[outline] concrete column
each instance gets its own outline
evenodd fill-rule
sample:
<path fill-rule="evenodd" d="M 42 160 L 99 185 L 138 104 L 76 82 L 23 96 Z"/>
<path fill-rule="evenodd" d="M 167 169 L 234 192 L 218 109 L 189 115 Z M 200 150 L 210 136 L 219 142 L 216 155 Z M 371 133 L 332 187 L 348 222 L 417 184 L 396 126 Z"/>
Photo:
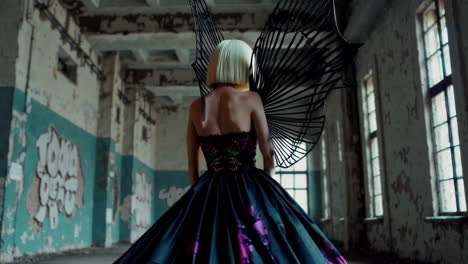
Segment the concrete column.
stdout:
<path fill-rule="evenodd" d="M 0 59 L 1 63 L 0 76 L 0 232 L 1 236 L 0 243 L 0 262 L 12 260 L 14 252 L 6 252 L 8 247 L 14 246 L 14 234 L 8 230 L 14 230 L 13 225 L 15 220 L 8 220 L 4 213 L 9 209 L 11 213 L 17 211 L 18 192 L 15 192 L 11 189 L 22 190 L 22 180 L 17 181 L 10 179 L 11 175 L 8 175 L 11 170 L 12 141 L 10 139 L 12 136 L 11 132 L 16 81 L 16 66 L 19 54 L 19 48 L 18 43 L 23 16 L 23 6 L 21 1 L 11 0 L 4 0 L 0 12 Z M 5 201 L 11 201 L 13 208 L 6 208 L 7 204 Z M 21 169 L 16 175 L 21 176 Z M 7 192 L 7 185 L 10 185 L 9 191 Z M 10 186 L 13 184 L 17 186 Z"/>
<path fill-rule="evenodd" d="M 104 54 L 103 63 L 104 74 L 106 75 L 106 81 L 102 83 L 99 98 L 99 112 L 97 132 L 95 174 L 93 216 L 93 244 L 110 246 L 112 243 L 111 229 L 112 219 L 109 219 L 109 212 L 108 208 L 113 208 L 113 201 L 109 195 L 109 186 L 113 179 L 112 169 L 109 164 L 114 163 L 109 154 L 114 151 L 114 145 L 111 136 L 113 105 L 113 101 L 115 100 L 114 91 L 116 88 L 118 72 L 120 68 L 119 56 L 115 53 Z"/>
<path fill-rule="evenodd" d="M 352 88 L 348 88 L 341 91 L 343 116 L 343 129 L 344 169 L 344 178 L 343 182 L 344 186 L 345 218 L 345 230 L 347 230 L 345 245 L 345 251 L 349 251 L 359 247 L 365 239 L 364 233 L 365 227 L 362 221 L 365 218 L 364 189 L 362 161 L 361 144 L 359 135 L 360 131 L 359 120 L 358 102 L 356 90 Z M 351 71 L 348 71 L 348 80 L 352 80 Z"/>
<path fill-rule="evenodd" d="M 309 216 L 319 225 L 322 214 L 322 207 L 323 203 L 322 198 L 322 191 L 321 179 L 324 175 L 321 169 L 321 156 L 322 152 L 321 143 L 320 139 L 311 152 L 307 155 L 308 169 L 308 177 L 309 199 L 308 203 L 309 205 Z M 325 135 L 322 133 L 321 138 Z"/>
<path fill-rule="evenodd" d="M 132 88 L 122 87 L 122 90 L 130 101 L 124 108 L 122 112 L 123 116 L 123 131 L 125 131 L 122 136 L 122 153 L 123 157 L 121 166 L 120 189 L 120 204 L 121 202 L 119 229 L 119 241 L 124 241 L 129 242 L 131 234 L 131 202 L 132 198 L 133 174 L 134 161 L 133 157 L 134 151 L 134 138 L 135 132 L 134 128 L 135 122 L 135 118 L 137 114 L 136 99 L 136 88 Z"/>

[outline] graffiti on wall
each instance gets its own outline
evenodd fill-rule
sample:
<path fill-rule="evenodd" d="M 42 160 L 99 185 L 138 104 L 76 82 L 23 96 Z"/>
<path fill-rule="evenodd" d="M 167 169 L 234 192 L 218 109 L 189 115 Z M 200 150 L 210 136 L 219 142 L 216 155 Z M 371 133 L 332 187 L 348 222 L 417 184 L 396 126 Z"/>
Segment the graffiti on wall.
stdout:
<path fill-rule="evenodd" d="M 49 220 L 51 229 L 57 229 L 59 216 L 62 212 L 67 217 L 72 217 L 77 207 L 81 207 L 83 203 L 83 196 L 84 178 L 82 174 L 82 170 L 78 146 L 72 143 L 59 135 L 54 127 L 50 125 L 49 132 L 39 136 L 36 142 L 36 146 L 39 154 L 34 180 L 31 189 L 28 201 L 28 210 L 36 222 L 42 225 L 47 217 Z"/>
<path fill-rule="evenodd" d="M 172 186 L 166 189 L 166 188 L 161 189 L 159 193 L 158 198 L 162 200 L 166 200 L 168 206 L 170 207 L 176 202 L 189 190 L 191 186 L 189 185 L 184 188 L 177 188 L 176 186 Z"/>
<path fill-rule="evenodd" d="M 134 203 L 132 207 L 134 211 L 135 222 L 137 227 L 146 227 L 150 225 L 151 217 L 151 197 L 152 183 L 148 176 L 146 175 L 144 171 L 140 171 L 136 173 L 134 193 L 133 199 Z"/>

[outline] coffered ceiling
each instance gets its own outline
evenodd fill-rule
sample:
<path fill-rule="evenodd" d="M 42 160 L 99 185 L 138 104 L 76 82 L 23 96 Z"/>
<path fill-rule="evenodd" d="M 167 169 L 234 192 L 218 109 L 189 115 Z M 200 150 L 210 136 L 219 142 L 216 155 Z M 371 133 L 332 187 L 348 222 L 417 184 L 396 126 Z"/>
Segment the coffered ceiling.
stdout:
<path fill-rule="evenodd" d="M 126 76 L 146 76 L 145 73 L 157 70 L 177 70 L 182 73 L 186 70 L 193 80 L 191 65 L 195 55 L 195 36 L 193 32 L 191 9 L 187 0 L 60 0 L 68 8 L 80 25 L 87 38 L 97 51 L 104 52 L 112 51 L 120 53 L 124 68 L 128 71 Z M 279 0 L 206 0 L 225 38 L 232 38 L 241 39 L 253 46 L 269 15 Z M 335 0 L 338 11 L 345 9 L 344 0 Z M 132 81 L 137 81 L 133 77 Z"/>

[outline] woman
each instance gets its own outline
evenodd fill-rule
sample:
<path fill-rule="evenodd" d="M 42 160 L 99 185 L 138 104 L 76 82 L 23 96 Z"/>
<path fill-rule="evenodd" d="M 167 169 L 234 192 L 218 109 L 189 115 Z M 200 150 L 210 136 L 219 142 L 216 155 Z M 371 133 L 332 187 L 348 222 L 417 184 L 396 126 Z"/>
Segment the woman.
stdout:
<path fill-rule="evenodd" d="M 207 74 L 207 85 L 213 89 L 211 93 L 194 101 L 191 106 L 187 131 L 187 147 L 189 166 L 189 178 L 192 186 L 199 176 L 198 136 L 205 137 L 212 135 L 241 133 L 247 131 L 255 131 L 258 137 L 258 142 L 264 162 L 264 170 L 271 176 L 275 168 L 274 159 L 274 154 L 269 135 L 268 128 L 261 99 L 257 92 L 249 91 L 248 83 L 250 59 L 252 55 L 252 49 L 245 42 L 237 40 L 226 40 L 221 42 L 211 57 Z"/>
<path fill-rule="evenodd" d="M 187 130 L 187 147 L 191 188 L 144 234 L 114 263 L 202 263 L 206 264 L 223 263 L 237 263 L 241 264 L 254 263 L 347 263 L 344 259 L 320 230 L 299 205 L 271 176 L 274 172 L 274 155 L 261 99 L 256 92 L 249 91 L 248 83 L 250 59 L 253 51 L 246 43 L 239 40 L 224 40 L 215 49 L 210 60 L 207 75 L 207 85 L 213 89 L 208 95 L 194 101 L 191 106 Z M 263 157 L 264 170 L 255 167 L 255 159 L 257 140 Z M 203 151 L 208 170 L 199 176 L 199 149 Z"/>

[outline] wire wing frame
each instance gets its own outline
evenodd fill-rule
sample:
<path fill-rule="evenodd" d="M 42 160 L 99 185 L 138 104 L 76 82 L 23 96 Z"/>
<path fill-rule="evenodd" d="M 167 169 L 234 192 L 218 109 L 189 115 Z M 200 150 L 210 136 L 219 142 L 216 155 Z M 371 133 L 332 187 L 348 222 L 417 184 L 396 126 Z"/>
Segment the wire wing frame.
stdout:
<path fill-rule="evenodd" d="M 193 21 L 196 38 L 196 58 L 192 65 L 199 83 L 200 91 L 201 95 L 204 96 L 212 90 L 206 85 L 206 77 L 208 68 L 209 60 L 214 49 L 224 38 L 220 30 L 215 23 L 214 19 L 208 8 L 207 3 L 203 0 L 190 0 L 189 3 L 190 4 L 193 16 Z"/>
<path fill-rule="evenodd" d="M 347 63 L 351 62 L 357 51 L 358 45 L 348 43 L 337 29 L 334 0 L 281 0 L 269 17 L 264 29 L 254 45 L 251 66 L 250 89 L 259 92 L 263 102 L 272 142 L 275 152 L 275 160 L 278 167 L 288 168 L 304 157 L 317 143 L 323 130 L 325 119 L 324 111 L 325 99 L 331 90 L 347 87 L 342 81 L 343 71 Z"/>

